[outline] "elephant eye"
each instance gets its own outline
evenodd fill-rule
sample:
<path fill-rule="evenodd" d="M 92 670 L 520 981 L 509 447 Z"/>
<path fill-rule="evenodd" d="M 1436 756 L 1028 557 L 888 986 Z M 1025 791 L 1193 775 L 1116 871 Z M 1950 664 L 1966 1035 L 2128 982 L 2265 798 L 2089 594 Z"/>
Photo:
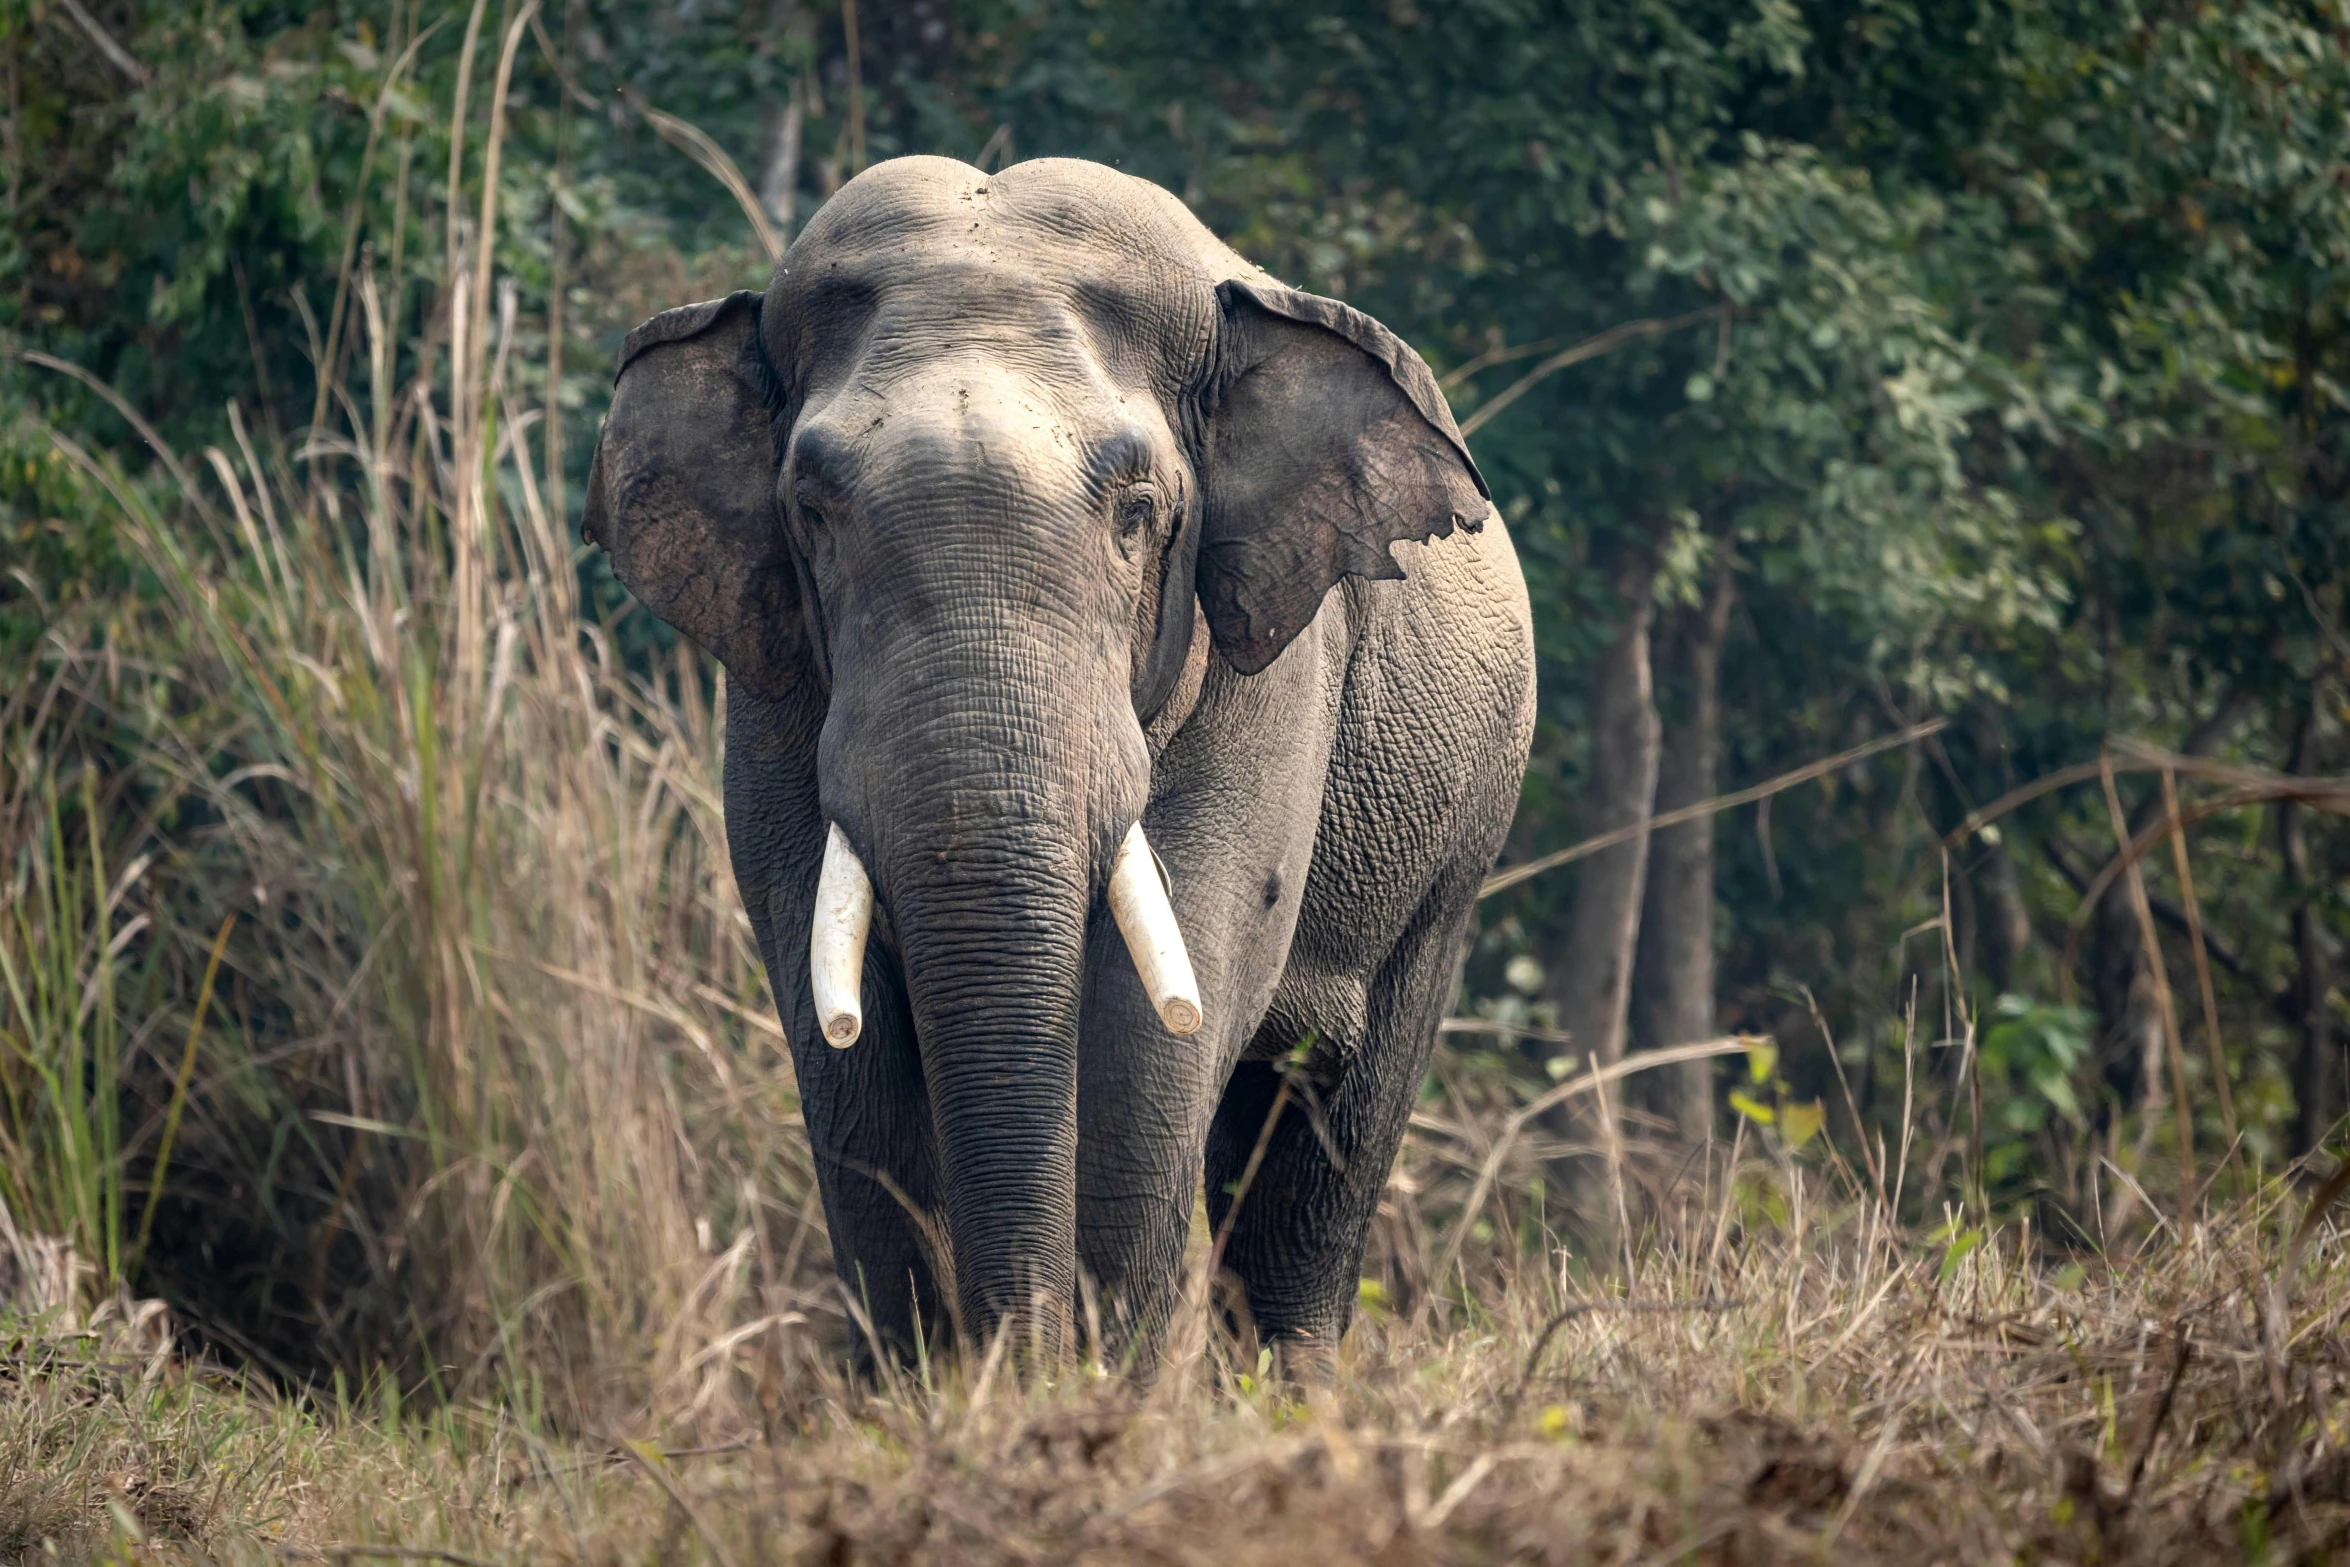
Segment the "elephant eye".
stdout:
<path fill-rule="evenodd" d="M 1150 525 L 1157 516 L 1158 498 L 1156 488 L 1148 482 L 1138 482 L 1122 488 L 1114 503 L 1113 512 L 1120 535 L 1130 537 Z"/>
<path fill-rule="evenodd" d="M 793 506 L 806 530 L 812 534 L 821 534 L 829 530 L 829 521 L 822 508 L 811 495 L 805 485 L 796 488 L 793 497 Z"/>

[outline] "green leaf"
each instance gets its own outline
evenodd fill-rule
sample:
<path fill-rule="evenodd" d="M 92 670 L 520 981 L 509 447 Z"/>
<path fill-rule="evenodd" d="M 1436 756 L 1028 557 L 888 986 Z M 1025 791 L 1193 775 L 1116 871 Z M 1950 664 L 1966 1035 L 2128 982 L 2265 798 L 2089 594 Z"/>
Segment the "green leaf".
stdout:
<path fill-rule="evenodd" d="M 1730 1091 L 1729 1102 L 1733 1108 L 1748 1119 L 1766 1126 L 1775 1122 L 1777 1116 L 1772 1108 L 1751 1097 L 1743 1089 Z"/>
<path fill-rule="evenodd" d="M 2086 1118 L 2070 1079 L 2060 1073 L 2051 1072 L 2034 1075 L 2033 1086 L 2055 1110 L 2078 1129 L 2086 1129 Z"/>
<path fill-rule="evenodd" d="M 1946 1284 L 1967 1257 L 1983 1243 L 1984 1232 L 1978 1228 L 1969 1228 L 1958 1235 L 1946 1251 L 1938 1270 L 1938 1280 Z"/>
<path fill-rule="evenodd" d="M 1825 1118 L 1824 1104 L 1819 1099 L 1805 1102 L 1784 1104 L 1781 1109 L 1780 1130 L 1786 1146 L 1791 1149 L 1800 1149 L 1822 1130 Z"/>
<path fill-rule="evenodd" d="M 1775 1075 L 1778 1057 L 1778 1048 L 1774 1039 L 1759 1036 L 1749 1044 L 1746 1057 L 1749 1080 L 1756 1084 L 1768 1083 Z"/>

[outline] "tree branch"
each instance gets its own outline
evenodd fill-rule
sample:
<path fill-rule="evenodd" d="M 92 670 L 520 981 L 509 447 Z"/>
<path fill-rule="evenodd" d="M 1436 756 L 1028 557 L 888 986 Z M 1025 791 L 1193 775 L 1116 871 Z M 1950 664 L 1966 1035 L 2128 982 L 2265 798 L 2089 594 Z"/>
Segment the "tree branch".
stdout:
<path fill-rule="evenodd" d="M 1479 890 L 1481 899 L 1554 868 L 1649 833 L 1760 800 L 1879 753 L 1918 741 L 1947 727 L 1948 718 L 1935 718 L 1894 734 L 1886 735 L 1781 775 L 1762 784 L 1724 794 L 1649 817 L 1489 876 Z"/>
<path fill-rule="evenodd" d="M 1672 317 L 1642 319 L 1624 323 L 1581 341 L 1549 357 L 1474 412 L 1460 427 L 1464 439 L 1502 412 L 1539 382 L 1562 369 L 1605 354 L 1633 341 L 1659 336 L 1711 318 L 1724 307 L 1710 306 Z"/>
<path fill-rule="evenodd" d="M 83 31 L 105 59 L 135 85 L 144 86 L 147 81 L 147 72 L 140 62 L 121 46 L 96 18 L 77 0 L 57 0 L 58 4 Z"/>
<path fill-rule="evenodd" d="M 2273 990 L 2247 959 L 2232 948 L 2225 939 L 2205 927 L 2204 938 L 2209 956 L 2287 1023 L 2297 1023 L 2300 1015 L 2290 991 Z M 2077 896 L 2087 892 L 2096 874 L 2081 867 L 2086 857 L 2058 832 L 2050 832 L 2039 840 L 2043 854 Z M 2178 905 L 2150 892 L 2149 901 L 2157 920 L 2184 936 L 2190 929 L 2184 912 Z"/>

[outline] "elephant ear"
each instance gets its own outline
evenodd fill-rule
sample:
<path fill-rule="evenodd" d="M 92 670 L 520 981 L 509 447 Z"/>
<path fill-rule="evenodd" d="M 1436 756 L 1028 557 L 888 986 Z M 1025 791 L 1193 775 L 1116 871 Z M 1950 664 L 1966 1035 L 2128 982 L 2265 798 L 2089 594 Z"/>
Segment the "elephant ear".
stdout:
<path fill-rule="evenodd" d="M 591 469 L 582 534 L 610 552 L 615 574 L 645 606 L 721 660 L 732 679 L 770 696 L 784 696 L 797 682 L 802 664 L 799 584 L 779 522 L 769 374 L 759 344 L 760 294 L 741 290 L 726 298 L 663 312 L 627 335 L 614 394 Z"/>
<path fill-rule="evenodd" d="M 1481 529 L 1491 500 L 1432 374 L 1416 352 L 1376 320 L 1339 302 L 1266 282 L 1231 280 L 1218 286 L 1224 335 L 1205 422 L 1203 461 L 1204 521 L 1197 577 L 1200 600 L 1217 649 L 1244 675 L 1262 670 L 1312 621 L 1329 589 L 1344 576 L 1399 580 L 1390 545 Z"/>

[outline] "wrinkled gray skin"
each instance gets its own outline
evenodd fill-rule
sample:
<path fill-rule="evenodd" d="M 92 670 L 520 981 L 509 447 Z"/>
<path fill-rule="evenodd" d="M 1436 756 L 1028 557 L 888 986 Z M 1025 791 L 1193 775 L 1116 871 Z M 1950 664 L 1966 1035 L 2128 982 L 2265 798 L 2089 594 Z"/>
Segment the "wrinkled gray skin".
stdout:
<path fill-rule="evenodd" d="M 725 794 L 732 862 L 783 1013 L 841 1275 L 895 1352 L 949 1319 L 982 1340 L 1009 1313 L 1056 1350 L 1093 1306 L 1112 1343 L 1148 1355 L 1173 1303 L 1199 1182 L 1219 1225 L 1274 1101 L 1278 1063 L 1303 1043 L 1306 1083 L 1273 1129 L 1225 1254 L 1256 1326 L 1309 1376 L 1348 1323 L 1365 1239 L 1456 975 L 1467 914 L 1512 813 L 1531 733 L 1532 662 L 1527 601 L 1514 553 L 1428 369 L 1413 351 L 1359 311 L 1284 287 L 1228 250 L 1162 189 L 1084 161 L 1037 160 L 990 177 L 953 160 L 907 157 L 862 173 L 818 212 L 760 293 L 669 311 L 631 334 L 591 478 L 587 528 L 635 595 L 723 661 L 730 675 Z M 1102 898 L 1115 847 L 1138 816 L 1167 870 L 1208 1019 L 1192 1038 L 1169 1036 L 1152 1011 Z M 806 953 L 826 820 L 840 824 L 877 888 L 860 1041 L 830 1050 L 813 1020 Z"/>

